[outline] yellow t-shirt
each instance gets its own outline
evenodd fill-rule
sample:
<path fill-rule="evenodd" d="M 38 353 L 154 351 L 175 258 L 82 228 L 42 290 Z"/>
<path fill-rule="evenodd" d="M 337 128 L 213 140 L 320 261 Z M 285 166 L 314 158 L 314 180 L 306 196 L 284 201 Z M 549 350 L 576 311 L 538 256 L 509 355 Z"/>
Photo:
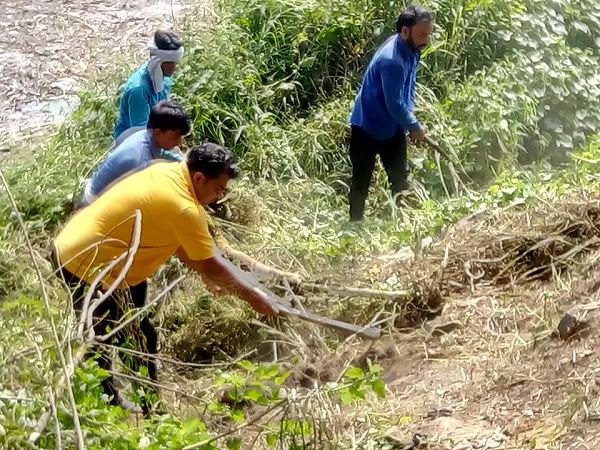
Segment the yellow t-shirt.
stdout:
<path fill-rule="evenodd" d="M 117 182 L 94 201 L 71 218 L 55 240 L 55 244 L 60 262 L 70 272 L 89 283 L 114 259 L 127 252 L 132 241 L 136 209 L 141 212 L 141 232 L 139 245 L 132 264 L 123 281 L 130 286 L 138 284 L 152 275 L 181 246 L 192 260 L 203 260 L 213 257 L 214 243 L 208 229 L 206 213 L 195 197 L 186 163 L 161 162 L 152 165 Z M 125 257 L 103 279 L 104 284 L 111 284 L 124 266 Z"/>

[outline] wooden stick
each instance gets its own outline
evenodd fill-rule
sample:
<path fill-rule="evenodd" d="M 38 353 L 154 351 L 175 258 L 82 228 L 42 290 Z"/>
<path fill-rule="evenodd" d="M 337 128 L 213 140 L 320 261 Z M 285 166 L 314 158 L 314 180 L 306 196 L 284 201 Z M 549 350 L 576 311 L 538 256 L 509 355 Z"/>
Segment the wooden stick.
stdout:
<path fill-rule="evenodd" d="M 454 168 L 454 164 L 459 168 L 460 174 L 464 177 L 469 181 L 472 181 L 471 177 L 468 175 L 460 163 L 452 157 L 449 153 L 442 149 L 440 145 L 429 136 L 425 136 L 425 141 L 432 149 L 438 153 L 447 160 L 449 164 L 449 168 L 452 176 L 458 178 L 461 184 L 464 187 L 462 180 L 458 176 Z"/>
<path fill-rule="evenodd" d="M 303 278 L 300 274 L 285 271 L 272 267 L 260 262 L 244 253 L 231 247 L 229 243 L 224 239 L 220 238 L 219 240 L 219 246 L 225 254 L 235 259 L 244 264 L 248 265 L 250 270 L 259 272 L 284 278 L 296 283 L 300 283 Z"/>
<path fill-rule="evenodd" d="M 300 311 L 303 313 L 306 312 L 301 300 L 294 292 L 286 278 L 284 280 L 284 284 L 287 291 Z M 323 349 L 329 349 L 325 341 L 316 328 L 317 327 L 313 327 L 315 336 L 318 338 L 320 344 Z M 285 305 L 288 306 L 293 306 L 291 305 Z"/>
<path fill-rule="evenodd" d="M 200 369 L 211 370 L 218 368 L 233 366 L 240 361 L 255 353 L 258 350 L 253 349 L 243 354 L 228 362 L 214 363 L 205 363 L 207 364 L 185 362 L 173 359 L 157 354 L 153 354 L 136 350 L 100 342 L 96 342 L 97 345 L 117 350 L 119 352 L 145 357 L 152 357 L 159 361 L 175 365 Z"/>
<path fill-rule="evenodd" d="M 343 296 L 366 297 L 377 297 L 396 298 L 409 296 L 410 292 L 406 290 L 398 291 L 377 290 L 365 288 L 348 287 L 344 287 L 312 283 L 304 283 L 300 285 L 310 290 Z"/>
<path fill-rule="evenodd" d="M 94 312 L 120 285 L 125 278 L 133 262 L 139 246 L 141 237 L 141 229 L 142 217 L 141 210 L 136 209 L 134 213 L 134 220 L 132 234 L 132 241 L 126 253 L 119 256 L 119 258 L 124 256 L 127 258 L 125 263 L 118 275 L 106 291 L 102 293 L 101 297 L 90 305 L 86 318 L 88 331 L 93 334 L 93 328 L 92 324 Z M 94 285 L 91 285 L 90 290 L 96 289 Z"/>
<path fill-rule="evenodd" d="M 116 334 L 126 326 L 132 322 L 151 308 L 157 303 L 168 293 L 180 282 L 185 278 L 185 275 L 182 275 L 168 285 L 165 289 L 152 300 L 142 307 L 126 320 L 122 322 L 116 327 L 106 334 L 100 336 L 96 336 L 95 339 L 100 342 L 105 342 Z"/>
<path fill-rule="evenodd" d="M 281 314 L 288 317 L 298 318 L 304 320 L 327 327 L 330 327 L 372 339 L 376 339 L 380 337 L 380 330 L 376 328 L 359 326 L 328 318 L 306 311 L 301 311 L 293 307 L 289 300 L 279 297 L 256 280 L 252 273 L 244 272 L 232 263 L 224 259 L 224 263 L 228 265 L 232 271 L 252 285 L 263 291 L 272 301 L 278 305 Z"/>
<path fill-rule="evenodd" d="M 208 403 L 208 399 L 199 397 L 189 393 L 177 388 L 158 383 L 149 378 L 135 376 L 122 373 L 111 370 L 106 371 L 111 375 L 115 377 L 119 377 L 157 388 L 177 393 L 185 397 L 190 398 L 197 401 L 204 402 Z M 211 388 L 206 388 L 201 390 L 206 393 Z"/>
<path fill-rule="evenodd" d="M 303 311 L 278 303 L 280 314 L 287 317 L 298 318 L 317 324 L 328 327 L 336 328 L 336 329 L 358 335 L 370 339 L 378 339 L 382 333 L 379 328 L 364 326 L 360 326 L 329 318 L 324 317 L 307 311 Z"/>

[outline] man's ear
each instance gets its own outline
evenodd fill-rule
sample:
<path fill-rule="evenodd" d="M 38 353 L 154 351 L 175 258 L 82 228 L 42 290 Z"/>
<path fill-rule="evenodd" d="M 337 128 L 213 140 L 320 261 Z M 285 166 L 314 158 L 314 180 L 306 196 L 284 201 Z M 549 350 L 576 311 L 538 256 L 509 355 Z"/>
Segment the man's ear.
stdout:
<path fill-rule="evenodd" d="M 195 183 L 200 183 L 204 181 L 204 174 L 200 172 L 195 172 L 193 175 L 193 181 L 197 182 Z"/>
<path fill-rule="evenodd" d="M 403 26 L 400 31 L 400 36 L 405 40 L 409 37 L 410 33 L 410 28 L 405 26 Z"/>

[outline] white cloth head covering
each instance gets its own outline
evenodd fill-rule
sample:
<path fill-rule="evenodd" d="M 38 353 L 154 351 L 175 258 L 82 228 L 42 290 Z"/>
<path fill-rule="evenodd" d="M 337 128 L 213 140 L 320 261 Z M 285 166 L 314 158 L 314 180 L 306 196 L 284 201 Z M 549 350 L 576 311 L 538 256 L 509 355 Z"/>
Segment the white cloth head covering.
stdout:
<path fill-rule="evenodd" d="M 150 53 L 150 59 L 147 65 L 147 68 L 153 83 L 154 92 L 158 93 L 162 91 L 164 87 L 164 77 L 161 66 L 163 62 L 178 62 L 182 59 L 184 50 L 183 46 L 181 46 L 176 50 L 163 50 L 158 48 L 153 37 L 148 44 L 148 49 Z"/>

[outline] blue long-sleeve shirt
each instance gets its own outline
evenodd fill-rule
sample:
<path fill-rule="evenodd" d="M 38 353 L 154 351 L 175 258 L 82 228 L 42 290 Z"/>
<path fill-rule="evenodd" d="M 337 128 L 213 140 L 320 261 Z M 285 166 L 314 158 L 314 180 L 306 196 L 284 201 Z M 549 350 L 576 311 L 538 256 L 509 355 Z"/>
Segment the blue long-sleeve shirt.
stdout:
<path fill-rule="evenodd" d="M 178 161 L 183 160 L 182 156 L 172 151 L 162 149 L 155 144 L 152 138 L 152 130 L 148 129 L 144 129 L 133 134 L 126 139 L 115 149 L 111 152 L 103 163 L 98 167 L 91 180 L 90 193 L 95 196 L 100 195 L 109 185 L 122 176 L 129 172 L 140 170 L 146 167 L 155 159 L 162 159 Z"/>
<path fill-rule="evenodd" d="M 412 48 L 403 41 L 397 33 L 388 39 L 377 51 L 368 65 L 362 84 L 357 94 L 350 118 L 350 123 L 362 128 L 374 138 L 382 140 L 390 139 L 397 133 L 399 128 L 406 131 L 416 130 L 421 126 L 413 113 L 413 109 L 417 67 L 420 60 L 420 52 Z"/>
<path fill-rule="evenodd" d="M 119 113 L 113 134 L 115 139 L 126 130 L 132 127 L 146 127 L 152 107 L 161 100 L 168 100 L 172 84 L 172 77 L 164 77 L 164 87 L 162 91 L 157 93 L 154 89 L 151 77 L 147 70 L 147 64 L 144 63 L 130 76 L 124 86 L 122 95 L 120 99 Z"/>

